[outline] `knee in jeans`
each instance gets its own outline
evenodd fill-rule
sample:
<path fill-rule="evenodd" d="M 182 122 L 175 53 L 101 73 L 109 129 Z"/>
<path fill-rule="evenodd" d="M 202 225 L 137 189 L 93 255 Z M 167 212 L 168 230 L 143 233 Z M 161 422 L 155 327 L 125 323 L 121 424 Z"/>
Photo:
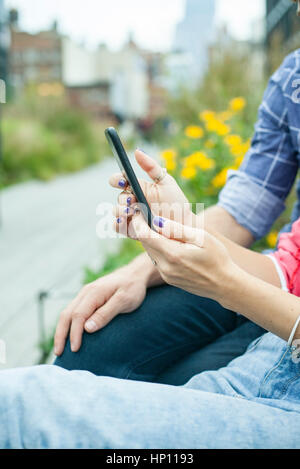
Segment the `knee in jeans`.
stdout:
<path fill-rule="evenodd" d="M 130 364 L 134 361 L 136 354 L 134 344 L 135 330 L 127 330 L 118 324 L 117 317 L 111 323 L 101 330 L 92 334 L 84 333 L 82 339 L 82 344 L 80 350 L 74 354 L 70 347 L 70 339 L 68 338 L 65 349 L 62 355 L 56 359 L 55 365 L 71 370 L 86 370 L 98 375 L 109 376 L 121 378 L 125 378 L 129 372 Z"/>

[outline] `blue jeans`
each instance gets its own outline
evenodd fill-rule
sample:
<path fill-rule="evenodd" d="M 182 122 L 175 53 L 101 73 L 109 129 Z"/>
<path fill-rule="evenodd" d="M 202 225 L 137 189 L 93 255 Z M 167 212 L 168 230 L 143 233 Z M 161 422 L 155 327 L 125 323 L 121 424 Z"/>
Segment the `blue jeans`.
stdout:
<path fill-rule="evenodd" d="M 120 315 L 102 330 L 94 334 L 84 334 L 82 346 L 78 353 L 71 353 L 69 340 L 63 355 L 56 360 L 55 364 L 69 370 L 86 370 L 98 375 L 176 385 L 183 385 L 193 376 L 207 370 L 215 370 L 227 365 L 231 360 L 243 354 L 250 343 L 266 331 L 231 311 L 225 309 L 214 301 L 196 296 L 171 286 L 162 286 L 148 290 L 144 303 L 133 313 Z"/>
<path fill-rule="evenodd" d="M 290 349 L 284 341 L 268 332 L 249 346 L 248 352 L 220 370 L 204 372 L 194 377 L 184 386 L 174 386 L 97 376 L 85 371 L 68 371 L 56 366 L 44 366 L 4 371 L 0 372 L 0 448 L 202 448 L 300 448 L 300 365 L 293 362 Z"/>

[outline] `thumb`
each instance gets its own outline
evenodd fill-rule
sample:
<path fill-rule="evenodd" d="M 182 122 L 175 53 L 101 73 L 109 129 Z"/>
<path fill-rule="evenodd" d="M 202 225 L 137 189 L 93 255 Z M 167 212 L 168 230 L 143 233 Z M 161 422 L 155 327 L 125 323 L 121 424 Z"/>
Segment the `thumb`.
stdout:
<path fill-rule="evenodd" d="M 153 181 L 158 178 L 163 174 L 163 169 L 159 164 L 159 163 L 149 156 L 143 151 L 139 149 L 138 148 L 135 152 L 135 156 L 138 164 L 148 175 Z M 167 173 L 164 177 L 158 184 L 162 185 L 168 183 L 166 184 L 170 184 L 170 182 L 174 179 L 168 174 Z"/>
<path fill-rule="evenodd" d="M 162 235 L 167 238 L 176 240 L 185 243 L 194 245 L 198 247 L 204 247 L 204 242 L 208 235 L 204 230 L 179 223 L 172 220 L 161 217 L 156 217 L 152 220 L 158 232 Z"/>

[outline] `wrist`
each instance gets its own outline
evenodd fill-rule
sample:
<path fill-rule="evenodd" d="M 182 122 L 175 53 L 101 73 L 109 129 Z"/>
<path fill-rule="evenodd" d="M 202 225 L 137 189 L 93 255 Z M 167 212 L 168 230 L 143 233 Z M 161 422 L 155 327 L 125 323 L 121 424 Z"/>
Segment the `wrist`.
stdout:
<path fill-rule="evenodd" d="M 153 264 L 147 253 L 143 253 L 132 261 L 132 262 L 123 268 L 125 275 L 130 277 L 135 278 L 144 283 L 146 287 L 154 286 L 163 283 L 160 275 L 157 269 Z"/>
<path fill-rule="evenodd" d="M 243 296 L 243 291 L 246 280 L 243 275 L 247 274 L 239 267 L 235 263 L 231 262 L 229 266 L 225 271 L 222 276 L 222 278 L 218 285 L 214 299 L 226 309 L 236 311 L 238 308 L 238 301 L 242 294 Z"/>

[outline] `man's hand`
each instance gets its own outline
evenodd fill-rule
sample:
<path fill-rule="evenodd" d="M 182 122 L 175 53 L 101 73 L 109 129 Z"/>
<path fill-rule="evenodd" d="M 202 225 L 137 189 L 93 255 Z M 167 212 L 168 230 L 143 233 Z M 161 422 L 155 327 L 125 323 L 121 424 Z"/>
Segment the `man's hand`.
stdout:
<path fill-rule="evenodd" d="M 90 333 L 97 331 L 105 326 L 116 316 L 121 313 L 129 313 L 135 310 L 143 301 L 145 297 L 147 285 L 147 279 L 140 274 L 138 276 L 130 266 L 118 270 L 83 287 L 76 297 L 66 308 L 61 314 L 55 336 L 55 354 L 59 356 L 63 353 L 67 336 L 70 330 L 71 351 L 76 352 L 80 349 L 84 330 Z"/>

